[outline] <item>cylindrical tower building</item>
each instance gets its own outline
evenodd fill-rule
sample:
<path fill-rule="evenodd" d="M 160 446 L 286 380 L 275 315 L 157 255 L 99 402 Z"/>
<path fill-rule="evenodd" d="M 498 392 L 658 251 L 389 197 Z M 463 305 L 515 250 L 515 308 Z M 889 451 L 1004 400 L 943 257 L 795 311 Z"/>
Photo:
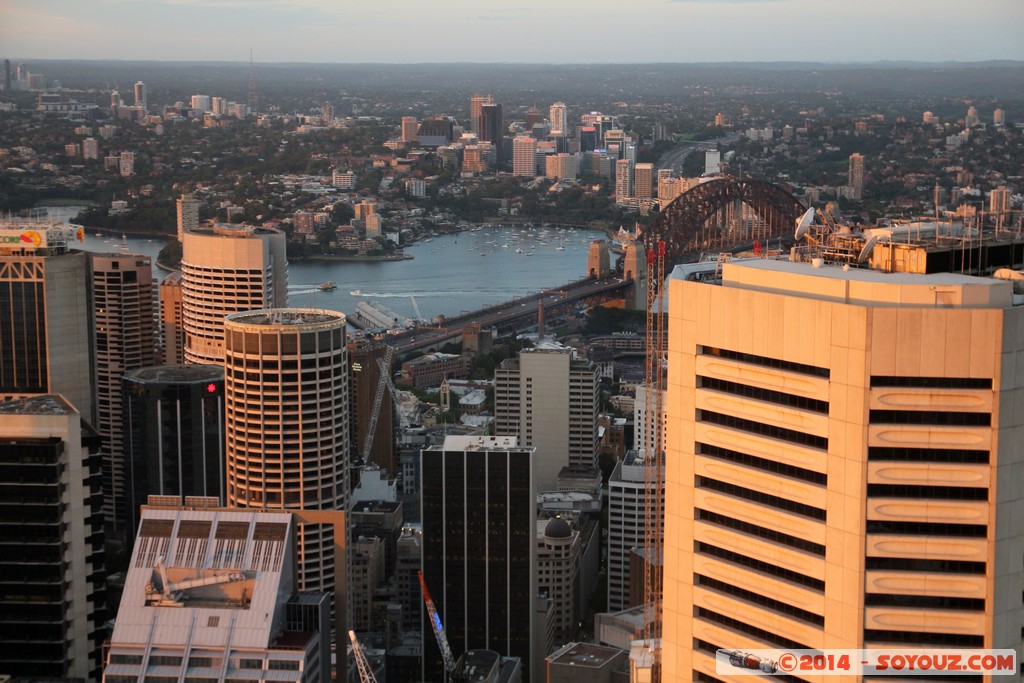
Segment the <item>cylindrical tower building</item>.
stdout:
<path fill-rule="evenodd" d="M 232 313 L 287 306 L 287 268 L 285 235 L 277 230 L 236 225 L 218 225 L 212 228 L 200 228 L 184 232 L 182 239 L 182 322 L 184 330 L 184 355 L 186 363 L 222 363 L 224 354 L 224 317 Z"/>
<path fill-rule="evenodd" d="M 227 494 L 229 506 L 266 509 L 349 510 L 349 393 L 344 314 L 310 309 L 269 309 L 231 314 L 225 320 L 225 391 L 227 446 Z M 300 528 L 300 590 L 334 590 L 332 529 L 307 525 Z"/>
<path fill-rule="evenodd" d="M 128 537 L 134 540 L 139 518 L 139 506 L 145 504 L 149 495 L 217 497 L 223 506 L 225 499 L 224 370 L 218 365 L 165 365 L 139 369 L 124 375 L 122 416 L 127 476 L 125 512 L 130 525 Z"/>

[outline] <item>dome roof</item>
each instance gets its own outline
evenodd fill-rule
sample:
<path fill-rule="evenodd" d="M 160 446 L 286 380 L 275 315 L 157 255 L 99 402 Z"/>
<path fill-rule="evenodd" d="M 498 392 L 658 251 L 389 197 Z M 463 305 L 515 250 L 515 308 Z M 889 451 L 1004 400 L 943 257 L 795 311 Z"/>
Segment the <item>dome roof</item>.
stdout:
<path fill-rule="evenodd" d="M 570 526 L 565 520 L 556 517 L 551 519 L 548 523 L 545 529 L 545 536 L 549 538 L 570 538 L 572 534 L 572 530 Z"/>

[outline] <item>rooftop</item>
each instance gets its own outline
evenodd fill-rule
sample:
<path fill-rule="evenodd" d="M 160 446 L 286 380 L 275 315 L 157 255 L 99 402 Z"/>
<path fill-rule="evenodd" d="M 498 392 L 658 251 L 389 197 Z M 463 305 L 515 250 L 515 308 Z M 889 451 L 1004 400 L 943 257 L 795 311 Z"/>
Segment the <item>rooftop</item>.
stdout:
<path fill-rule="evenodd" d="M 190 383 L 204 383 L 214 381 L 220 381 L 224 379 L 224 370 L 222 366 L 218 365 L 189 364 L 187 365 L 167 365 L 143 368 L 125 374 L 126 379 L 139 382 L 160 382 L 185 384 Z"/>
<path fill-rule="evenodd" d="M 565 665 L 599 667 L 621 656 L 623 652 L 616 648 L 602 646 L 586 643 L 571 643 L 549 656 L 551 662 Z"/>
<path fill-rule="evenodd" d="M 447 435 L 444 441 L 443 450 L 448 451 L 470 451 L 500 449 L 519 449 L 518 438 L 514 436 L 483 436 L 461 435 Z"/>
<path fill-rule="evenodd" d="M 317 309 L 280 308 L 241 312 L 229 315 L 224 319 L 233 323 L 244 325 L 275 327 L 302 326 L 315 327 L 345 323 L 345 315 L 339 312 Z"/>
<path fill-rule="evenodd" d="M 77 410 L 61 396 L 56 394 L 50 394 L 13 399 L 8 401 L 0 401 L 0 414 L 15 415 L 64 415 L 77 414 Z"/>

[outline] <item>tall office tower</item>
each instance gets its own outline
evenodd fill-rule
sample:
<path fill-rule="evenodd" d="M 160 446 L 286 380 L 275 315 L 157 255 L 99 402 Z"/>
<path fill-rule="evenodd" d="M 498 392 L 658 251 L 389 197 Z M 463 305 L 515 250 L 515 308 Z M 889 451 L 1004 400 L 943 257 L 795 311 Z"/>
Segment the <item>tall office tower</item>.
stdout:
<path fill-rule="evenodd" d="M 498 151 L 498 157 L 501 158 L 501 153 L 503 138 L 503 129 L 502 108 L 501 104 L 489 102 L 481 105 L 478 121 L 478 136 L 480 141 L 491 143 Z"/>
<path fill-rule="evenodd" d="M 593 126 L 584 126 L 579 129 L 579 144 L 581 152 L 586 152 L 593 151 L 597 148 L 599 139 L 597 131 Z"/>
<path fill-rule="evenodd" d="M 481 132 L 480 125 L 480 118 L 483 104 L 493 104 L 493 97 L 489 95 L 473 94 L 470 99 L 470 125 L 471 131 L 479 137 Z M 484 138 L 480 137 L 481 141 Z"/>
<path fill-rule="evenodd" d="M 161 348 L 163 355 L 163 363 L 167 365 L 176 365 L 185 363 L 184 348 L 183 309 L 182 286 L 182 272 L 174 271 L 166 276 L 159 285 L 160 332 Z"/>
<path fill-rule="evenodd" d="M 279 511 L 245 511 L 191 506 L 187 508 L 151 507 L 144 509 L 107 654 L 103 683 L 113 683 L 157 677 L 167 681 L 198 678 L 210 681 L 244 679 L 256 672 L 271 672 L 268 678 L 285 683 L 331 683 L 330 596 L 320 592 L 299 593 L 294 568 L 298 539 L 295 515 Z M 342 645 L 338 667 L 342 667 L 344 649 Z"/>
<path fill-rule="evenodd" d="M 709 150 L 705 152 L 705 167 L 703 175 L 708 176 L 718 175 L 722 173 L 721 152 L 717 150 Z"/>
<path fill-rule="evenodd" d="M 965 126 L 969 128 L 979 125 L 980 119 L 975 106 L 972 105 L 968 107 L 965 117 Z"/>
<path fill-rule="evenodd" d="M 649 199 L 653 198 L 656 187 L 654 177 L 654 168 L 652 163 L 639 163 L 635 165 L 634 174 L 634 193 L 637 198 L 644 199 Z"/>
<path fill-rule="evenodd" d="M 402 631 L 418 631 L 422 625 L 423 600 L 417 574 L 421 570 L 422 548 L 422 531 L 416 527 L 407 526 L 402 528 L 396 547 L 396 563 L 394 577 L 396 598 L 402 609 Z"/>
<path fill-rule="evenodd" d="M 179 242 L 184 242 L 184 233 L 190 231 L 199 229 L 199 216 L 200 202 L 190 194 L 184 193 L 176 200 L 177 216 L 177 238 Z"/>
<path fill-rule="evenodd" d="M 618 159 L 615 165 L 615 195 L 617 203 L 623 203 L 633 196 L 633 183 L 632 168 L 628 159 Z"/>
<path fill-rule="evenodd" d="M 4 88 L 5 92 L 10 92 L 12 89 L 11 64 L 9 59 L 4 59 Z"/>
<path fill-rule="evenodd" d="M 1005 125 L 1005 111 L 1001 108 L 996 108 L 993 113 L 993 122 L 994 126 L 1000 127 Z"/>
<path fill-rule="evenodd" d="M 465 145 L 463 152 L 463 159 L 462 174 L 470 174 L 481 173 L 487 171 L 487 160 L 482 145 Z"/>
<path fill-rule="evenodd" d="M 551 135 L 564 135 L 568 134 L 567 121 L 567 114 L 566 105 L 562 102 L 557 102 L 551 105 L 549 112 L 549 119 L 551 127 Z"/>
<path fill-rule="evenodd" d="M 1005 219 L 1011 208 L 1011 195 L 1008 187 L 1004 185 L 998 188 L 991 190 L 989 196 L 989 213 L 993 215 L 996 220 Z"/>
<path fill-rule="evenodd" d="M 661 434 L 661 444 L 665 443 L 667 436 L 665 432 L 666 428 L 664 410 L 661 414 L 660 420 L 655 421 L 653 412 L 654 400 L 649 401 L 652 409 L 649 413 L 647 408 L 648 400 L 647 385 L 641 384 L 636 386 L 633 416 L 634 422 L 634 441 L 633 448 L 643 452 L 651 452 L 654 447 L 656 425 L 660 426 Z M 662 406 L 665 399 L 663 392 L 662 399 Z"/>
<path fill-rule="evenodd" d="M 233 507 L 270 509 L 349 510 L 349 397 L 345 316 L 336 312 L 307 309 L 271 309 L 230 314 L 225 321 L 225 393 L 227 480 L 227 501 Z M 299 531 L 300 564 L 299 589 L 335 591 L 335 571 L 331 530 L 307 526 Z"/>
<path fill-rule="evenodd" d="M 663 682 L 689 681 L 715 675 L 715 647 L 862 648 L 903 646 L 1014 648 L 1020 657 L 1022 617 L 1020 594 L 1024 571 L 1024 536 L 1015 521 L 1024 518 L 1024 496 L 1010 474 L 1024 466 L 1024 450 L 1017 444 L 1024 379 L 1013 370 L 1013 359 L 1024 353 L 1024 307 L 1014 305 L 1011 282 L 953 274 L 897 275 L 800 263 L 758 260 L 724 265 L 720 284 L 670 278 L 667 420 Z"/>
<path fill-rule="evenodd" d="M 224 369 L 217 365 L 165 365 L 138 369 L 125 374 L 123 381 L 123 423 L 126 490 L 126 513 L 129 538 L 133 539 L 138 529 L 139 511 L 150 495 L 173 496 L 183 503 L 186 497 L 199 496 L 217 499 L 220 505 L 225 505 Z"/>
<path fill-rule="evenodd" d="M 224 354 L 224 316 L 236 312 L 283 306 L 287 304 L 287 268 L 285 235 L 277 230 L 247 226 L 219 225 L 184 233 L 182 264 L 182 323 L 185 338 L 184 355 L 186 363 L 222 363 Z"/>
<path fill-rule="evenodd" d="M 4 312 L 0 317 L 0 399 L 37 394 L 60 393 L 78 410 L 86 421 L 94 424 L 93 370 L 91 345 L 93 332 L 90 325 L 89 264 L 87 254 L 70 250 L 79 233 L 73 226 L 0 221 L 0 311 Z"/>
<path fill-rule="evenodd" d="M 443 446 L 431 446 L 421 452 L 421 514 L 423 553 L 423 574 L 454 652 L 462 653 L 472 649 L 489 649 L 506 656 L 517 656 L 530 663 L 531 680 L 543 680 L 543 675 L 533 676 L 537 657 L 532 657 L 537 630 L 534 625 L 537 591 L 535 521 L 535 448 L 519 445 L 515 437 L 446 436 Z M 433 637 L 424 637 L 424 670 L 422 680 L 440 680 L 442 669 L 438 647 Z M 422 631 L 428 634 L 430 627 L 424 623 Z"/>
<path fill-rule="evenodd" d="M 523 136 L 516 136 L 513 141 L 513 175 L 525 177 L 533 177 L 537 175 L 536 170 L 536 160 L 535 158 L 537 143 L 535 138 Z"/>
<path fill-rule="evenodd" d="M 402 117 L 401 122 L 401 141 L 407 143 L 416 141 L 419 128 L 419 123 L 415 117 Z"/>
<path fill-rule="evenodd" d="M 590 362 L 575 359 L 573 350 L 553 342 L 544 342 L 534 348 L 523 350 L 518 357 L 504 361 L 495 372 L 495 434 L 516 437 L 523 446 L 537 448 L 536 479 L 539 491 L 557 491 L 556 481 L 562 469 L 570 466 L 589 468 L 596 466 L 599 383 L 598 371 Z"/>
<path fill-rule="evenodd" d="M 146 87 L 144 83 L 139 81 L 134 84 L 134 103 L 136 107 L 141 107 L 145 110 L 148 108 Z"/>
<path fill-rule="evenodd" d="M 193 95 L 191 98 L 191 109 L 196 110 L 203 113 L 211 111 L 211 97 L 208 95 Z"/>
<path fill-rule="evenodd" d="M 125 526 L 130 516 L 126 508 L 126 470 L 122 413 L 122 376 L 127 372 L 159 363 L 158 357 L 152 269 L 149 257 L 132 255 L 92 254 L 91 259 L 95 345 L 96 428 L 102 438 L 103 482 L 103 505 L 106 524 L 119 537 L 125 537 Z"/>
<path fill-rule="evenodd" d="M 646 552 L 645 537 L 645 507 L 651 495 L 648 491 L 645 455 L 643 451 L 629 450 L 624 459 L 617 462 L 608 482 L 607 588 L 607 611 L 614 612 L 624 610 L 637 604 L 631 599 L 631 589 L 643 585 L 643 576 L 632 576 L 631 569 L 634 552 Z"/>
<path fill-rule="evenodd" d="M 389 390 L 385 388 L 377 415 L 373 439 L 368 453 L 364 453 L 365 446 L 376 397 L 381 384 L 382 377 L 379 362 L 385 358 L 386 344 L 362 338 L 352 341 L 349 345 L 349 364 L 351 416 L 350 442 L 361 457 L 365 457 L 368 464 L 373 464 L 387 470 L 393 475 L 398 474 L 394 443 L 393 402 Z"/>
<path fill-rule="evenodd" d="M 858 200 L 863 199 L 864 179 L 864 156 L 858 153 L 850 154 L 848 165 L 848 183 L 850 190 L 851 198 Z"/>
<path fill-rule="evenodd" d="M 6 673 L 33 678 L 97 680 L 101 672 L 101 647 L 105 634 L 105 608 L 104 545 L 98 441 L 83 425 L 81 414 L 60 395 L 42 395 L 0 402 L 0 630 L 0 660 Z"/>

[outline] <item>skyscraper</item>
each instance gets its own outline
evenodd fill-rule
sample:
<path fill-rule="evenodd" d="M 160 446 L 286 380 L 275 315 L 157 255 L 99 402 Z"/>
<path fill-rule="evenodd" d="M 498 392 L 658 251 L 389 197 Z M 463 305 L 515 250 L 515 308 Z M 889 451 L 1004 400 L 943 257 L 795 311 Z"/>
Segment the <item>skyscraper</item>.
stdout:
<path fill-rule="evenodd" d="M 83 425 L 81 414 L 60 395 L 43 395 L 0 402 L 0 660 L 6 673 L 34 678 L 97 680 L 101 672 L 101 648 L 106 631 L 103 521 L 99 503 L 101 496 L 99 442 Z"/>
<path fill-rule="evenodd" d="M 864 179 L 864 156 L 858 153 L 850 154 L 848 168 L 848 182 L 851 198 L 858 200 L 863 199 Z"/>
<path fill-rule="evenodd" d="M 287 305 L 287 266 L 284 234 L 276 230 L 246 226 L 217 225 L 211 228 L 185 232 L 183 237 L 182 276 L 182 325 L 184 329 L 184 356 L 187 363 L 222 363 L 224 354 L 224 317 L 232 313 Z"/>
<path fill-rule="evenodd" d="M 130 516 L 127 509 L 126 472 L 122 418 L 122 376 L 127 372 L 159 363 L 157 344 L 152 268 L 149 257 L 132 255 L 92 254 L 91 258 L 95 344 L 96 427 L 102 438 L 104 513 L 107 525 L 123 538 L 125 532 L 124 527 Z"/>
<path fill-rule="evenodd" d="M 225 504 L 224 369 L 216 365 L 163 365 L 138 369 L 126 374 L 123 380 L 123 451 L 125 463 L 127 533 L 133 540 L 138 528 L 139 510 L 150 495 L 175 496 L 182 503 L 186 497 L 197 496 L 216 498 L 221 506 Z"/>
<path fill-rule="evenodd" d="M 410 143 L 416 141 L 419 128 L 419 124 L 416 117 L 402 117 L 401 124 L 401 138 L 402 142 Z"/>
<path fill-rule="evenodd" d="M 618 159 L 615 164 L 615 197 L 617 203 L 624 203 L 634 196 L 633 191 L 633 184 L 632 167 L 630 161 L 626 159 Z"/>
<path fill-rule="evenodd" d="M 160 319 L 159 333 L 163 357 L 163 363 L 167 365 L 176 365 L 185 363 L 184 350 L 182 277 L 181 271 L 174 271 L 166 276 L 159 285 Z"/>
<path fill-rule="evenodd" d="M 549 112 L 549 119 L 551 127 L 551 135 L 564 135 L 568 134 L 567 123 L 567 116 L 566 105 L 562 102 L 557 102 L 551 105 Z"/>
<path fill-rule="evenodd" d="M 198 229 L 199 225 L 199 214 L 200 202 L 191 195 L 186 193 L 176 200 L 177 216 L 177 238 L 179 242 L 184 242 L 184 233 L 190 231 Z"/>
<path fill-rule="evenodd" d="M 513 139 L 513 175 L 525 177 L 533 177 L 537 175 L 536 170 L 536 161 L 535 156 L 536 152 L 537 142 L 535 138 L 524 136 L 518 136 Z"/>
<path fill-rule="evenodd" d="M 480 125 L 480 121 L 481 109 L 483 105 L 493 103 L 493 99 L 491 95 L 473 94 L 470 99 L 470 115 L 469 115 L 471 131 L 479 136 L 481 132 Z"/>
<path fill-rule="evenodd" d="M 642 199 L 649 199 L 653 198 L 655 189 L 654 178 L 654 168 L 652 163 L 637 163 L 634 169 L 634 193 L 637 198 Z"/>
<path fill-rule="evenodd" d="M 91 346 L 89 267 L 87 254 L 69 249 L 77 240 L 75 227 L 53 224 L 2 222 L 0 226 L 0 308 L 4 313 L 0 318 L 0 397 L 13 397 L 37 394 L 60 393 L 91 423 L 95 422 Z"/>
<path fill-rule="evenodd" d="M 526 447 L 535 446 L 537 451 L 536 478 L 539 491 L 554 491 L 559 473 L 563 468 L 571 466 L 588 468 L 596 466 L 597 437 L 598 389 L 599 379 L 597 369 L 589 362 L 575 359 L 573 350 L 553 342 L 544 342 L 535 348 L 523 350 L 517 358 L 505 360 L 495 372 L 495 434 L 518 437 L 519 443 Z"/>
<path fill-rule="evenodd" d="M 349 386 L 344 314 L 310 309 L 273 309 L 230 314 L 225 321 L 225 392 L 227 480 L 227 498 L 229 506 L 260 509 L 349 510 Z M 331 529 L 306 525 L 299 533 L 300 556 L 299 585 L 301 590 L 335 590 L 335 572 Z"/>
<path fill-rule="evenodd" d="M 663 682 L 702 680 L 715 676 L 716 647 L 863 648 L 899 646 L 1013 648 L 1020 654 L 1022 615 L 1019 599 L 1024 570 L 1024 535 L 1015 521 L 1024 518 L 1024 497 L 1010 474 L 1024 466 L 1024 450 L 1018 446 L 1019 402 L 1024 384 L 1012 361 L 1024 351 L 1024 307 L 1013 305 L 1012 282 L 952 274 L 907 275 L 776 261 L 757 260 L 723 265 L 721 284 L 670 279 L 667 422 Z"/>
<path fill-rule="evenodd" d="M 617 463 L 608 481 L 607 589 L 607 609 L 613 613 L 634 606 L 631 598 L 631 587 L 637 583 L 643 584 L 643 576 L 631 576 L 631 562 L 634 550 L 645 551 L 645 506 L 650 495 L 647 482 L 647 466 L 644 453 L 633 450 L 627 452 L 625 458 Z"/>
<path fill-rule="evenodd" d="M 538 637 L 533 625 L 536 591 L 535 488 L 533 464 L 536 449 L 518 445 L 516 437 L 447 436 L 443 445 L 424 449 L 421 462 L 421 516 L 423 532 L 423 574 L 454 652 L 462 653 L 472 649 L 487 649 L 530 662 L 532 681 L 541 670 L 533 655 L 533 640 Z M 439 652 L 435 640 L 429 637 L 424 638 L 424 680 L 437 680 L 441 672 Z"/>
<path fill-rule="evenodd" d="M 134 84 L 134 104 L 138 107 L 142 107 L 145 111 L 148 107 L 147 100 L 147 93 L 145 84 L 141 81 L 139 81 Z"/>
<path fill-rule="evenodd" d="M 480 105 L 480 113 L 478 119 L 478 136 L 480 141 L 491 143 L 498 151 L 499 161 L 501 157 L 503 133 L 502 108 L 500 104 L 491 102 L 487 102 Z"/>

